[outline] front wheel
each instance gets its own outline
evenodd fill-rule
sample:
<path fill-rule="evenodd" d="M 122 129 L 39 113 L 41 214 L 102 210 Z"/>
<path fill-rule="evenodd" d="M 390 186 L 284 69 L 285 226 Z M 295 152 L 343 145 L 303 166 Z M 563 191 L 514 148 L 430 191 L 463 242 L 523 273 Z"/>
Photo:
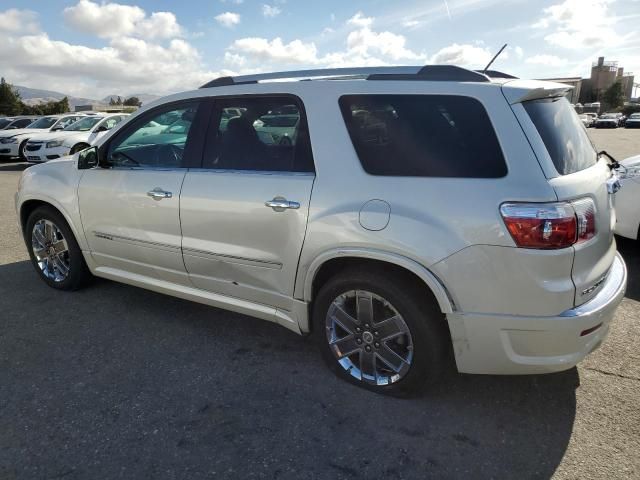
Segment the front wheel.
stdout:
<path fill-rule="evenodd" d="M 330 368 L 340 377 L 359 386 L 384 394 L 403 396 L 415 394 L 436 381 L 445 368 L 448 335 L 445 320 L 429 294 L 407 279 L 370 270 L 351 270 L 332 278 L 319 290 L 313 310 L 314 334 L 324 359 Z"/>
<path fill-rule="evenodd" d="M 43 281 L 53 288 L 61 290 L 75 290 L 85 285 L 91 277 L 80 248 L 69 226 L 61 214 L 51 207 L 44 206 L 36 209 L 28 218 L 25 228 L 25 239 L 33 266 Z"/>
<path fill-rule="evenodd" d="M 20 161 L 27 161 L 27 159 L 25 153 L 26 146 L 27 142 L 27 140 L 25 140 L 19 145 L 18 156 Z"/>

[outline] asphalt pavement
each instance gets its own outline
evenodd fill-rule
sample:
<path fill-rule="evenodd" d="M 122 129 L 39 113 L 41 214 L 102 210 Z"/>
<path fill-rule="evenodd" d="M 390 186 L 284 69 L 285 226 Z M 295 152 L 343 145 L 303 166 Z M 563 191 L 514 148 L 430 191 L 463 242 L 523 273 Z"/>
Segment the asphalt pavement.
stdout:
<path fill-rule="evenodd" d="M 448 374 L 443 383 L 422 398 L 402 400 L 376 395 L 336 379 L 325 367 L 309 339 L 298 336 L 277 325 L 104 280 L 74 294 L 54 291 L 38 279 L 30 264 L 16 225 L 12 199 L 23 165 L 0 162 L 0 479 L 200 479 L 204 478 L 263 479 L 423 479 L 427 478 L 618 479 L 640 478 L 640 349 L 640 243 L 620 240 L 619 247 L 631 272 L 627 297 L 618 310 L 606 343 L 576 368 L 553 375 L 509 377 Z"/>

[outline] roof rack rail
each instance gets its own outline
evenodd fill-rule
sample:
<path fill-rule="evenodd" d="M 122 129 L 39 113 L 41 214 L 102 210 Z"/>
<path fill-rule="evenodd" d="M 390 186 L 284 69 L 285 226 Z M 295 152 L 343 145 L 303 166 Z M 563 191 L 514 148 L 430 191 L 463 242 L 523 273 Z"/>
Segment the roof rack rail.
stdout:
<path fill-rule="evenodd" d="M 516 79 L 520 78 L 506 73 L 495 70 L 488 70 L 484 71 L 478 70 L 476 72 L 484 74 L 490 78 Z"/>
<path fill-rule="evenodd" d="M 199 87 L 206 88 L 255 83 L 272 80 L 299 79 L 311 79 L 311 78 L 336 80 L 341 79 L 392 80 L 450 81 L 490 82 L 489 76 L 479 72 L 451 65 L 431 65 L 427 66 L 399 66 L 377 67 L 345 68 L 321 69 L 278 72 L 237 76 L 233 77 L 227 76 L 217 78 Z"/>

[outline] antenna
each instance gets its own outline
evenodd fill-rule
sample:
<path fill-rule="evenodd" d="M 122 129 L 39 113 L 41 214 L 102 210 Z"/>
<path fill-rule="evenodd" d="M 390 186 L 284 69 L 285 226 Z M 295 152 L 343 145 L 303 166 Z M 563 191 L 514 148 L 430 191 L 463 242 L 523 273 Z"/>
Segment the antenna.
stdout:
<path fill-rule="evenodd" d="M 482 72 L 485 73 L 497 58 L 503 51 L 507 46 L 508 44 L 505 43 L 491 60 L 486 66 L 483 70 Z"/>

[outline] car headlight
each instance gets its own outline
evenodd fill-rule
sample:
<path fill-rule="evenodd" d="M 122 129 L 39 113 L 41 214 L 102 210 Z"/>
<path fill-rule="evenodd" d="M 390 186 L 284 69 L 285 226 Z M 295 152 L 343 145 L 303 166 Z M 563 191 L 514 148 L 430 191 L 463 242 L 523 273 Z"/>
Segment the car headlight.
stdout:
<path fill-rule="evenodd" d="M 9 138 L 4 138 L 0 139 L 0 143 L 6 144 L 13 143 L 18 143 L 18 138 L 14 137 L 7 137 Z"/>
<path fill-rule="evenodd" d="M 59 147 L 63 145 L 63 141 L 59 140 L 55 140 L 46 143 L 46 148 L 52 148 Z"/>

